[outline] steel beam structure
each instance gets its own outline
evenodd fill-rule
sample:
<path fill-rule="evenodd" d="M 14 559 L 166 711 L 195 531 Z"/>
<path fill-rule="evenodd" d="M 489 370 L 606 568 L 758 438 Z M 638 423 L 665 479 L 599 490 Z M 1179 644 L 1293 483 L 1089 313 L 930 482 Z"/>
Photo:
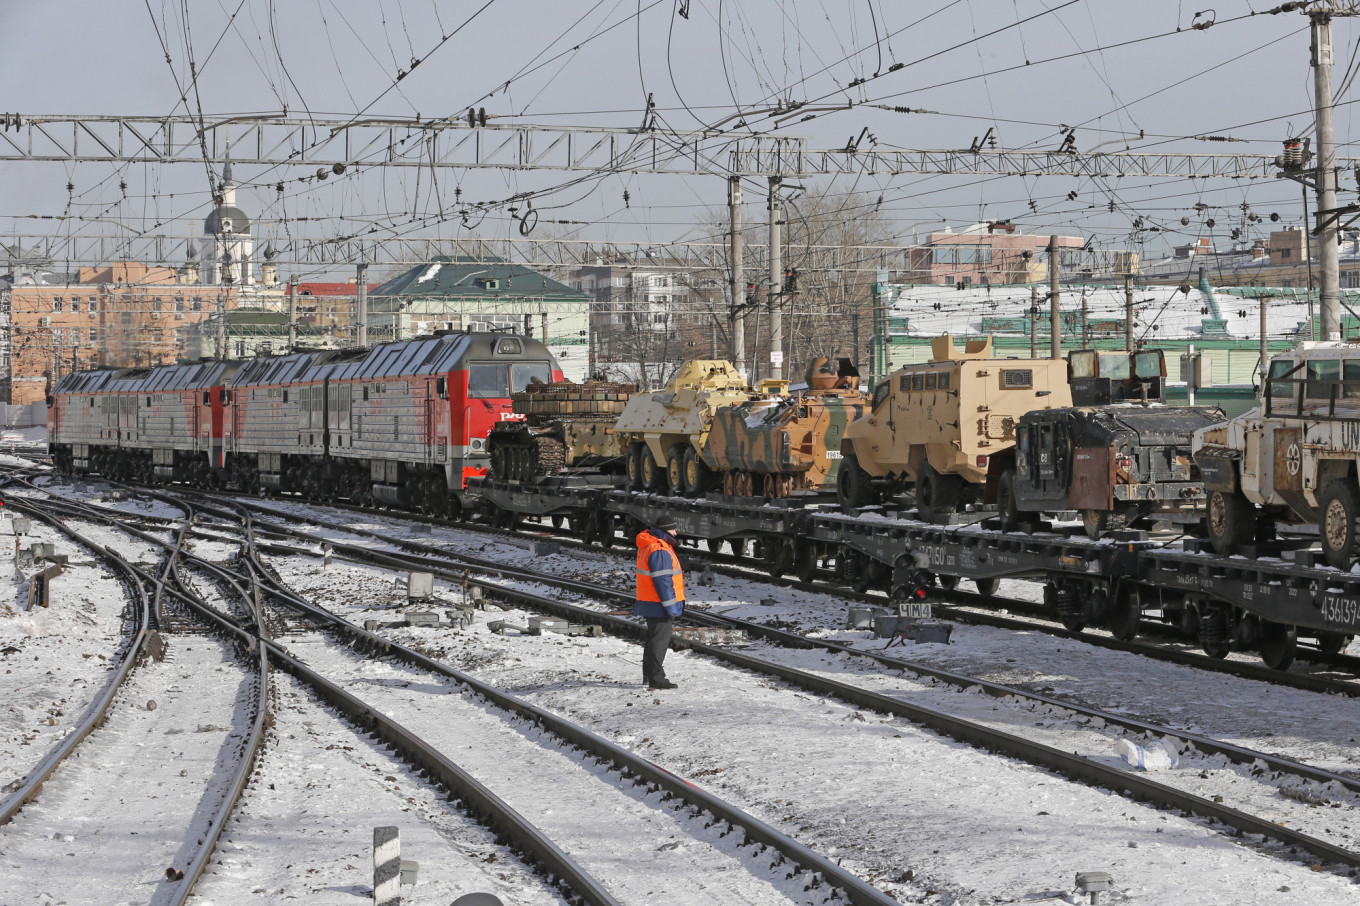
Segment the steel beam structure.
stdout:
<path fill-rule="evenodd" d="M 671 133 L 652 129 L 488 124 L 472 128 L 461 118 L 426 120 L 399 118 L 308 119 L 284 116 L 229 116 L 200 121 L 190 116 L 100 116 L 8 114 L 0 131 L 0 161 L 223 164 L 227 162 L 274 167 L 309 166 L 332 173 L 338 168 L 387 167 L 588 171 L 802 177 L 822 175 L 895 174 L 986 176 L 990 175 L 1231 179 L 1275 179 L 1277 170 L 1274 155 L 986 150 L 809 150 L 806 138 L 734 132 Z M 1336 158 L 1337 168 L 1352 171 L 1360 158 Z"/>

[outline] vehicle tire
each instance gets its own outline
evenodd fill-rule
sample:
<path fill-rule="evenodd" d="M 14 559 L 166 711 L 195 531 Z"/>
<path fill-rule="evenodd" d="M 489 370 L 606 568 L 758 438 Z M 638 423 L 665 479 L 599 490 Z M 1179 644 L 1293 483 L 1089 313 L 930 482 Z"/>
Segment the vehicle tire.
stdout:
<path fill-rule="evenodd" d="M 1083 509 L 1081 513 L 1083 528 L 1087 537 L 1096 541 L 1111 529 L 1112 518 L 1113 514 L 1109 511 L 1089 509 Z"/>
<path fill-rule="evenodd" d="M 629 446 L 626 455 L 626 470 L 629 487 L 633 490 L 644 490 L 644 485 L 642 474 L 642 455 L 643 445 L 634 443 Z"/>
<path fill-rule="evenodd" d="M 1209 492 L 1206 503 L 1205 516 L 1206 532 L 1215 551 L 1221 555 L 1230 555 L 1241 545 L 1248 543 L 1255 536 L 1256 528 L 1255 507 L 1241 493 L 1214 490 Z"/>
<path fill-rule="evenodd" d="M 973 580 L 978 593 L 985 598 L 989 598 L 994 596 L 999 586 L 1000 578 L 981 578 Z"/>
<path fill-rule="evenodd" d="M 1007 532 L 1015 531 L 1019 526 L 1020 514 L 1014 493 L 1015 469 L 1008 469 L 1003 472 L 998 481 L 997 492 L 997 510 L 1001 530 Z"/>
<path fill-rule="evenodd" d="M 1141 600 L 1135 591 L 1126 587 L 1112 596 L 1109 608 L 1108 624 L 1112 635 L 1119 641 L 1132 641 L 1139 633 L 1141 621 Z"/>
<path fill-rule="evenodd" d="M 666 471 L 657 462 L 649 446 L 642 444 L 640 475 L 643 483 L 642 490 L 654 493 L 664 493 L 667 485 Z"/>
<path fill-rule="evenodd" d="M 1262 620 L 1260 630 L 1260 651 L 1263 661 L 1273 669 L 1284 671 L 1293 663 L 1297 649 L 1297 631 L 1296 626 Z"/>
<path fill-rule="evenodd" d="M 837 477 L 837 496 L 841 509 L 847 513 L 876 502 L 876 495 L 871 487 L 870 476 L 859 464 L 855 454 L 845 454 L 841 462 Z"/>
<path fill-rule="evenodd" d="M 684 465 L 685 448 L 677 443 L 667 451 L 666 466 L 667 489 L 672 496 L 688 496 L 688 489 L 686 485 Z"/>
<path fill-rule="evenodd" d="M 702 497 L 717 486 L 717 474 L 707 464 L 697 450 L 692 447 L 685 448 L 683 464 L 685 481 L 691 497 Z"/>
<path fill-rule="evenodd" d="M 929 520 L 937 518 L 953 511 L 958 504 L 962 481 L 956 476 L 939 474 L 928 461 L 923 461 L 916 475 L 916 499 L 918 514 L 922 519 Z"/>
<path fill-rule="evenodd" d="M 1200 645 L 1207 655 L 1216 659 L 1224 659 L 1229 652 L 1231 645 L 1228 635 L 1227 612 L 1221 607 L 1211 606 L 1200 613 L 1198 637 Z"/>
<path fill-rule="evenodd" d="M 1323 554 L 1328 564 L 1338 569 L 1348 570 L 1360 554 L 1360 544 L 1357 539 L 1357 520 L 1360 516 L 1360 495 L 1351 479 L 1340 479 L 1330 483 L 1324 490 L 1320 506 L 1319 531 Z"/>

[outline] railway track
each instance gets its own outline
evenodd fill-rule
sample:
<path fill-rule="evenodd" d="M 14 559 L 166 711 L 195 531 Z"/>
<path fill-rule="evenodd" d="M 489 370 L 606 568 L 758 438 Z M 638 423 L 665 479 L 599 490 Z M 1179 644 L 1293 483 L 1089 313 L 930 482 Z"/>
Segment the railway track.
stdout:
<path fill-rule="evenodd" d="M 691 641 L 687 647 L 734 666 L 768 675 L 817 694 L 834 697 L 880 713 L 906 718 L 976 746 L 1002 752 L 1083 782 L 1093 783 L 1211 819 L 1245 833 L 1259 833 L 1341 865 L 1359 867 L 1360 827 L 1340 834 L 1345 846 L 1284 829 L 1274 820 L 1262 820 L 1227 803 L 1223 793 L 1193 791 L 1148 781 L 1085 756 L 1074 756 L 1056 747 L 930 708 L 907 704 L 892 696 L 768 660 Z M 833 656 L 860 658 L 961 689 L 978 689 L 995 698 L 1023 701 L 1028 711 L 1061 709 L 1084 721 L 1119 728 L 1144 738 L 1175 738 L 1189 751 L 1222 758 L 1249 768 L 1263 767 L 1278 777 L 1292 778 L 1316 789 L 1340 790 L 1354 812 L 1360 784 L 1355 778 L 1206 737 L 1055 699 L 833 642 L 811 640 L 791 632 L 696 612 L 695 622 L 737 628 L 783 647 L 818 648 Z M 630 603 L 632 597 L 613 589 L 469 557 L 426 550 L 420 556 L 383 552 L 329 541 L 333 555 L 390 570 L 430 569 L 447 581 L 458 582 L 469 567 L 536 584 L 544 584 L 607 602 L 606 608 Z M 536 610 L 580 622 L 592 621 L 622 635 L 638 635 L 636 623 L 499 584 L 483 584 L 499 596 Z M 1325 797 L 1305 791 L 1299 794 L 1304 807 Z M 283 526 L 268 525 L 271 534 L 289 534 Z M 442 568 L 431 560 L 436 556 L 446 564 Z"/>
<path fill-rule="evenodd" d="M 5 857 L 12 864 L 5 883 L 22 900 L 35 899 L 53 880 L 31 869 L 46 864 L 54 847 L 77 859 L 90 876 L 106 876 L 94 899 L 141 892 L 153 882 L 152 903 L 185 903 L 213 853 L 222 828 L 240 796 L 262 741 L 267 718 L 268 664 L 263 648 L 247 634 L 180 635 L 166 660 L 155 668 L 138 666 L 145 657 L 164 657 L 159 604 L 164 581 L 173 569 L 186 524 L 180 528 L 158 575 L 131 563 L 112 548 L 90 540 L 68 522 L 70 515 L 9 495 L 9 505 L 47 523 L 122 572 L 134 597 L 134 635 L 104 691 L 62 742 L 39 763 L 3 807 Z M 180 770 L 149 779 L 151 806 L 121 781 L 104 776 L 130 761 L 144 761 Z M 230 664 L 249 667 L 241 681 L 214 680 L 214 673 Z M 144 814 L 148 823 L 129 833 L 128 812 Z M 175 724 L 197 726 L 199 731 L 181 738 Z M 76 896 L 94 893 L 76 883 Z M 175 735 L 157 731 L 168 723 Z M 85 756 L 77 762 L 69 758 L 78 751 Z"/>

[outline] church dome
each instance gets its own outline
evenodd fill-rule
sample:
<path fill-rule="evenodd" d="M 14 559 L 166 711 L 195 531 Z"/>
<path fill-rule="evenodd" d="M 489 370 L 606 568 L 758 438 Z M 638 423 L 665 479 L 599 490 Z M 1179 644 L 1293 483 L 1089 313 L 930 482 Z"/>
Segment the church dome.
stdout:
<path fill-rule="evenodd" d="M 251 223 L 249 217 L 238 207 L 233 204 L 225 204 L 217 207 L 211 212 L 205 220 L 204 231 L 205 235 L 216 235 L 225 233 L 245 235 L 250 235 Z"/>

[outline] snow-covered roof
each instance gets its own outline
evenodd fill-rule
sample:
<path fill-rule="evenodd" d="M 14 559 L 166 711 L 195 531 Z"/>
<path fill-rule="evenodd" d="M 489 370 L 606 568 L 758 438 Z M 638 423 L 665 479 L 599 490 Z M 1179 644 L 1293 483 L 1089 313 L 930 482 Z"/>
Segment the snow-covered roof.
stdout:
<path fill-rule="evenodd" d="M 1267 311 L 1267 336 L 1275 340 L 1297 334 L 1308 318 L 1306 294 L 1278 288 L 1237 288 L 1212 291 L 1212 296 L 1192 286 L 1188 294 L 1173 286 L 1146 286 L 1134 288 L 1135 338 L 1153 340 L 1193 340 L 1212 339 L 1259 340 L 1259 309 L 1255 294 L 1271 293 Z M 886 284 L 882 286 L 884 301 L 889 303 L 890 333 L 900 336 L 933 337 L 942 335 L 1023 334 L 1025 317 L 1032 301 L 1029 285 L 973 286 L 960 290 L 951 286 L 919 284 Z M 1084 306 L 1094 336 L 1124 331 L 1125 293 L 1122 287 L 1062 286 L 1060 304 L 1064 319 L 1079 319 Z M 1046 333 L 1049 310 L 1046 286 L 1038 286 L 1040 333 Z M 1250 291 L 1253 297 L 1238 294 Z"/>

